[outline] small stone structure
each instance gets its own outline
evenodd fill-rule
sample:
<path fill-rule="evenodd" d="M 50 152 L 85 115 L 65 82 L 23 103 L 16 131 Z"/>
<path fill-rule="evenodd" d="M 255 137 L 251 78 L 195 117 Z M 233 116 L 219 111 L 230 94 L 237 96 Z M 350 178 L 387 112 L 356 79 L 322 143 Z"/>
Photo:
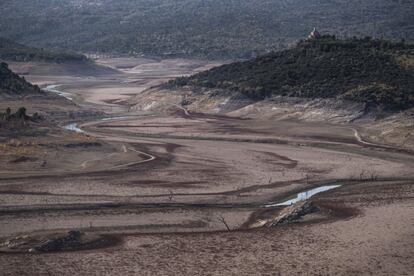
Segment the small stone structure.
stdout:
<path fill-rule="evenodd" d="M 321 37 L 321 34 L 317 31 L 316 26 L 311 33 L 309 35 L 307 39 L 308 40 L 313 40 L 317 39 Z"/>

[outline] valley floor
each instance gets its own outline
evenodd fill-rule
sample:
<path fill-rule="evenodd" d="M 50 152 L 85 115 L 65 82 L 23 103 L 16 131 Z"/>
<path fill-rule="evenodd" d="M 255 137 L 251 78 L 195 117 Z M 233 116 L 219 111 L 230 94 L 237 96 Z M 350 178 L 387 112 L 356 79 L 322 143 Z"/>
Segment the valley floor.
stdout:
<path fill-rule="evenodd" d="M 0 240 L 35 232 L 44 234 L 75 229 L 109 236 L 117 242 L 109 246 L 80 251 L 41 254 L 0 252 L 0 266 L 4 275 L 296 275 L 411 275 L 414 271 L 414 156 L 410 147 L 400 147 L 375 138 L 375 131 L 364 125 L 306 121 L 295 118 L 262 118 L 243 116 L 239 113 L 225 114 L 199 113 L 181 106 L 176 95 L 157 94 L 163 105 L 154 106 L 145 96 L 147 89 L 168 79 L 206 69 L 215 65 L 200 61 L 176 60 L 158 61 L 152 60 L 108 59 L 99 62 L 120 71 L 116 74 L 94 77 L 28 73 L 26 79 L 46 86 L 56 83 L 55 89 L 66 92 L 76 105 L 68 101 L 61 103 L 61 112 L 73 115 L 59 121 L 61 127 L 73 122 L 84 132 L 78 133 L 51 126 L 43 126 L 45 132 L 25 136 L 0 135 L 3 154 L 0 160 Z M 301 191 L 333 183 L 343 186 L 311 198 L 321 208 L 321 212 L 309 215 L 299 222 L 272 228 L 254 228 L 257 222 L 277 215 L 283 207 L 264 207 L 269 204 L 285 201 Z M 41 102 L 28 101 L 29 107 L 49 112 L 52 106 Z M 21 104 L 11 101 L 1 103 L 1 108 Z"/>

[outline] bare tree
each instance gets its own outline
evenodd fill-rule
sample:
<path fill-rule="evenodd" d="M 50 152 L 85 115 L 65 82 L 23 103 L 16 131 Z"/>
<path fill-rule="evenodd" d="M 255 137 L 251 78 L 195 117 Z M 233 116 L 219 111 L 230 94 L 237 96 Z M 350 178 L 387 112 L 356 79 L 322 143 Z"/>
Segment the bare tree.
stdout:
<path fill-rule="evenodd" d="M 360 178 L 359 176 L 360 180 L 363 180 L 365 172 L 366 171 L 362 171 L 360 174 Z"/>
<path fill-rule="evenodd" d="M 370 180 L 373 181 L 377 181 L 378 177 L 378 175 L 374 172 L 372 172 L 370 176 Z"/>
<path fill-rule="evenodd" d="M 378 176 L 377 172 L 373 171 L 370 172 L 362 171 L 359 176 L 359 180 L 362 181 L 366 182 L 371 181 L 376 181 L 378 180 Z M 352 176 L 351 180 L 353 178 Z"/>
<path fill-rule="evenodd" d="M 404 147 L 407 142 L 408 142 L 412 135 L 412 133 L 409 133 L 404 136 L 405 140 L 402 142 L 401 147 Z"/>
<path fill-rule="evenodd" d="M 174 196 L 173 191 L 171 190 L 169 190 L 169 197 L 168 195 L 169 201 L 172 201 Z"/>
<path fill-rule="evenodd" d="M 219 216 L 218 218 L 220 222 L 222 222 L 225 226 L 227 230 L 227 231 L 231 231 L 231 230 L 224 217 L 223 216 Z"/>

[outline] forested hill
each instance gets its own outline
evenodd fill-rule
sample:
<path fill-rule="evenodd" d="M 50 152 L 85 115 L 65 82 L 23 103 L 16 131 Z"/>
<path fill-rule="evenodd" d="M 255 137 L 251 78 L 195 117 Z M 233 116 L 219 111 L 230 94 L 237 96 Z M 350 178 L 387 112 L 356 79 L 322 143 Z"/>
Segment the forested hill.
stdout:
<path fill-rule="evenodd" d="M 35 93 L 42 93 L 38 86 L 33 85 L 28 82 L 23 78 L 14 73 L 9 69 L 7 64 L 1 61 L 0 66 L 0 95 L 4 94 L 13 95 L 21 95 Z"/>
<path fill-rule="evenodd" d="M 0 35 L 31 46 L 49 48 L 61 48 L 84 52 L 100 52 L 177 56 L 209 58 L 249 58 L 291 45 L 307 34 L 314 26 L 323 31 L 344 36 L 363 36 L 367 35 L 399 40 L 404 37 L 407 41 L 414 40 L 414 1 L 410 0 L 121 0 L 1 0 L 0 5 Z"/>
<path fill-rule="evenodd" d="M 61 63 L 62 62 L 72 62 L 87 61 L 86 56 L 79 54 L 62 51 L 50 51 L 26 46 L 12 41 L 8 39 L 2 38 L 0 36 L 0 60 L 13 61 L 21 62 L 22 61 L 40 61 Z"/>
<path fill-rule="evenodd" d="M 246 95 L 251 98 L 262 99 L 276 95 L 309 98 L 338 98 L 367 103 L 371 105 L 393 108 L 402 109 L 414 106 L 414 44 L 394 43 L 385 40 L 361 39 L 353 39 L 339 40 L 332 36 L 325 36 L 309 41 L 302 41 L 295 48 L 265 55 L 249 61 L 229 64 L 206 71 L 187 78 L 178 78 L 169 84 L 182 86 L 186 85 L 225 89 Z"/>

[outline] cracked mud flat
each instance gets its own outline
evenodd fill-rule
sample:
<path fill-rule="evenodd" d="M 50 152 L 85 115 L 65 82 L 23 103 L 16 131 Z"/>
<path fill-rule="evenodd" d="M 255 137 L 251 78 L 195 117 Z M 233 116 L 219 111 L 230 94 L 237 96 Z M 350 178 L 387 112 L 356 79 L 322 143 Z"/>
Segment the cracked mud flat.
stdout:
<path fill-rule="evenodd" d="M 55 84 L 66 84 L 59 88 L 72 95 L 80 109 L 92 109 L 109 113 L 113 119 L 83 119 L 76 125 L 86 133 L 73 133 L 65 130 L 57 131 L 58 140 L 49 136 L 42 143 L 60 142 L 59 147 L 46 151 L 45 159 L 52 160 L 57 152 L 62 152 L 52 167 L 43 170 L 29 162 L 18 163 L 24 173 L 18 175 L 7 160 L 1 160 L 10 167 L 0 171 L 0 239 L 20 234 L 80 229 L 86 232 L 116 236 L 121 242 L 115 246 L 85 251 L 42 254 L 0 254 L 0 266 L 4 275 L 36 275 L 48 273 L 54 275 L 284 275 L 307 273 L 317 275 L 338 274 L 410 275 L 413 271 L 414 241 L 414 156 L 408 151 L 364 141 L 364 135 L 354 133 L 360 126 L 286 120 L 260 120 L 185 112 L 172 104 L 166 112 L 129 110 L 128 100 L 131 95 L 166 79 L 208 66 L 204 63 L 169 61 L 159 63 L 118 60 L 101 61 L 123 71 L 119 75 L 74 80 L 71 76 L 52 77 Z M 246 229 L 247 224 L 278 213 L 282 207 L 262 208 L 265 204 L 283 201 L 302 191 L 336 183 L 344 186 L 312 197 L 322 212 L 305 217 L 302 222 L 269 229 Z M 58 150 L 75 139 L 70 135 L 76 135 L 79 144 L 89 141 L 102 143 L 101 147 L 64 147 L 66 152 Z M 50 84 L 51 76 L 26 76 L 30 80 Z M 220 217 L 235 231 L 228 232 Z"/>

